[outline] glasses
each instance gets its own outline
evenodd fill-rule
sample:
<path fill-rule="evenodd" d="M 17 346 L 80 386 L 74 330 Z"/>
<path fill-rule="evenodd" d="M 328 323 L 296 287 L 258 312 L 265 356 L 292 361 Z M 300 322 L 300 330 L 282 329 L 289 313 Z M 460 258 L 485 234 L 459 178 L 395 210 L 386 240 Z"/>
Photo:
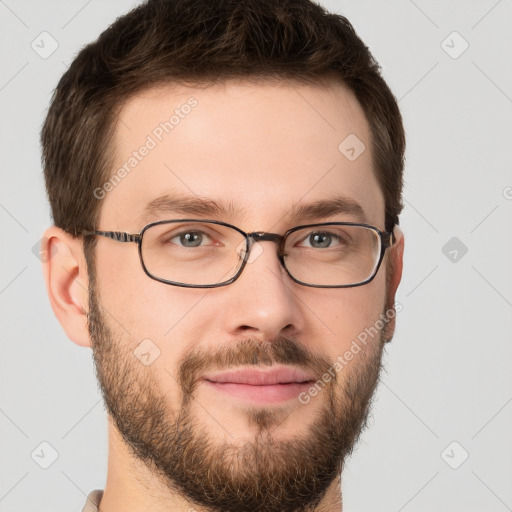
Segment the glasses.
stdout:
<path fill-rule="evenodd" d="M 247 233 L 232 225 L 217 220 L 177 219 L 154 222 L 145 226 L 139 234 L 111 231 L 81 231 L 84 236 L 98 235 L 122 242 L 133 242 L 138 244 L 139 257 L 144 271 L 150 278 L 174 286 L 201 288 L 210 288 L 228 285 L 238 279 L 247 263 L 254 260 L 256 242 L 269 241 L 278 243 L 277 257 L 292 280 L 304 286 L 324 288 L 342 288 L 359 286 L 369 283 L 375 276 L 381 264 L 386 249 L 394 244 L 395 238 L 392 232 L 382 232 L 378 228 L 366 224 L 346 222 L 333 222 L 305 225 L 293 227 L 283 235 L 265 232 Z"/>

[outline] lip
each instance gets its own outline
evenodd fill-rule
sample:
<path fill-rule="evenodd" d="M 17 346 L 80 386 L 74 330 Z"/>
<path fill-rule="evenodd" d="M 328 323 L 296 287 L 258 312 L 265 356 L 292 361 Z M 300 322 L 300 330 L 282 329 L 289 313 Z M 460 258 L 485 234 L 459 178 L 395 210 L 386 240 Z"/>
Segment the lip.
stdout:
<path fill-rule="evenodd" d="M 247 369 L 239 369 L 220 373 L 204 375 L 201 379 L 207 386 L 215 391 L 224 393 L 232 397 L 258 404 L 268 404 L 277 403 L 297 398 L 300 393 L 308 389 L 314 379 L 310 373 L 298 368 L 281 367 L 267 370 Z"/>
<path fill-rule="evenodd" d="M 306 371 L 299 368 L 289 367 L 277 367 L 268 369 L 242 368 L 224 372 L 207 374 L 202 377 L 205 380 L 218 383 L 226 383 L 245 384 L 257 386 L 274 385 L 279 384 L 302 383 L 312 381 L 316 378 Z"/>

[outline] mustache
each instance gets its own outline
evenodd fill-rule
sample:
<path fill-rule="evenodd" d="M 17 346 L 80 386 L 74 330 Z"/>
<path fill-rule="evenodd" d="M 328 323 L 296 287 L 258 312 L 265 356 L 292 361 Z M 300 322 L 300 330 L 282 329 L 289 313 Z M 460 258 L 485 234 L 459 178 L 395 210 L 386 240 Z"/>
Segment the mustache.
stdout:
<path fill-rule="evenodd" d="M 315 354 L 307 347 L 289 338 L 280 337 L 272 341 L 261 342 L 252 338 L 247 338 L 225 344 L 216 349 L 196 349 L 186 354 L 178 363 L 178 381 L 185 396 L 192 394 L 199 378 L 206 372 L 210 370 L 226 370 L 240 366 L 271 366 L 280 364 L 299 367 L 310 372 L 315 376 L 315 380 L 319 379 L 333 364 L 328 357 Z"/>

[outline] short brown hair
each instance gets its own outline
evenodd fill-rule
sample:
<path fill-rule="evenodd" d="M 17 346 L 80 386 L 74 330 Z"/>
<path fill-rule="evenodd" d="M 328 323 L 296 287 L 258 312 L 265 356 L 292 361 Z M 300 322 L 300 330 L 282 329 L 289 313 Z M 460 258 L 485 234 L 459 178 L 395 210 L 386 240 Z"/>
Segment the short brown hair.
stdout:
<path fill-rule="evenodd" d="M 188 85 L 213 83 L 231 79 L 275 79 L 317 84 L 332 79 L 342 82 L 352 90 L 363 108 L 371 129 L 371 145 L 375 171 L 385 199 L 385 228 L 392 230 L 403 207 L 402 199 L 405 135 L 396 99 L 381 76 L 379 66 L 345 17 L 329 13 L 319 5 L 309 0 L 148 0 L 118 19 L 93 42 L 83 48 L 57 84 L 41 134 L 44 175 L 54 223 L 75 237 L 80 236 L 82 229 L 96 229 L 102 202 L 94 197 L 93 191 L 107 181 L 113 166 L 112 136 L 116 127 L 116 117 L 123 104 L 136 93 L 149 87 L 172 82 Z"/>

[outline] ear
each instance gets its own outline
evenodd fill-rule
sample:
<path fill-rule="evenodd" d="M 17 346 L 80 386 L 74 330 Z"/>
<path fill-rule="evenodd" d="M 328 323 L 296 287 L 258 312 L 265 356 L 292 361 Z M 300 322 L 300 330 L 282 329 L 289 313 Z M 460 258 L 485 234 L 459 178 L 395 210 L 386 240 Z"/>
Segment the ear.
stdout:
<path fill-rule="evenodd" d="M 90 348 L 91 344 L 87 325 L 88 297 L 88 277 L 85 259 L 82 248 L 82 240 L 72 236 L 56 226 L 52 226 L 44 232 L 40 249 L 43 273 L 50 302 L 54 313 L 69 339 L 78 345 Z"/>
<path fill-rule="evenodd" d="M 397 311 L 395 307 L 395 298 L 396 292 L 401 281 L 403 266 L 403 257 L 405 241 L 403 232 L 397 224 L 393 231 L 396 240 L 392 247 L 388 249 L 388 259 L 386 271 L 387 275 L 386 307 L 386 311 L 394 310 L 394 314 L 386 324 L 385 341 L 390 342 L 394 334 L 396 323 L 396 315 Z"/>

